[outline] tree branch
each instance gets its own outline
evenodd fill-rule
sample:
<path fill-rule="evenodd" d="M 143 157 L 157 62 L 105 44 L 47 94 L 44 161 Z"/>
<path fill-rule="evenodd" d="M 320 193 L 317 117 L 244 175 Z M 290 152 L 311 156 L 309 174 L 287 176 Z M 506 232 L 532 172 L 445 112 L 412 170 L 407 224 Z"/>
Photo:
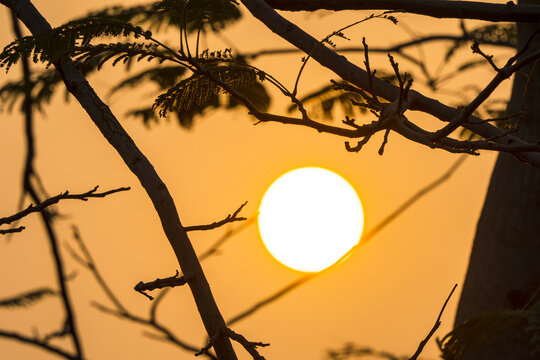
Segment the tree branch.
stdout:
<path fill-rule="evenodd" d="M 54 63 L 55 68 L 59 71 L 69 92 L 72 93 L 110 144 L 115 148 L 125 163 L 136 176 L 152 201 L 160 219 L 165 233 L 175 253 L 182 272 L 194 276 L 194 281 L 188 282 L 207 333 L 211 337 L 226 325 L 218 308 L 192 245 L 181 223 L 173 200 L 167 188 L 145 155 L 141 152 L 105 103 L 100 99 L 81 73 L 68 57 Z M 17 16 L 28 28 L 33 35 L 52 30 L 51 26 L 38 11 L 29 0 L 0 0 L 0 2 L 14 11 Z M 222 337 L 216 342 L 215 349 L 219 358 L 227 360 L 237 358 L 230 341 L 227 337 Z"/>
<path fill-rule="evenodd" d="M 238 217 L 238 215 L 243 208 L 247 204 L 246 200 L 232 215 L 230 214 L 224 219 L 220 221 L 205 225 L 200 225 L 190 226 L 184 227 L 185 231 L 198 231 L 211 230 L 222 226 L 228 223 L 248 220 L 244 217 Z"/>
<path fill-rule="evenodd" d="M 319 46 L 319 42 L 294 24 L 285 19 L 266 3 L 262 0 L 242 0 L 242 2 L 254 16 L 264 23 L 267 27 L 296 47 L 308 54 L 323 66 L 328 68 L 343 79 L 363 89 L 373 89 L 373 93 L 391 102 L 395 101 L 400 95 L 400 88 L 394 85 L 377 78 L 371 79 L 367 72 L 350 62 L 343 56 L 324 46 Z M 447 123 L 459 115 L 460 110 L 445 105 L 436 100 L 427 97 L 413 90 L 409 90 L 407 99 L 409 110 L 416 110 L 428 113 Z M 494 136 L 503 135 L 494 141 L 499 144 L 510 145 L 532 145 L 514 136 L 506 134 L 500 129 L 487 123 L 477 124 L 463 124 L 468 129 L 484 138 L 490 138 Z M 514 152 L 515 156 L 522 161 L 540 167 L 540 156 L 535 146 L 533 151 L 526 151 Z M 471 116 L 471 120 L 475 121 L 482 120 Z"/>
<path fill-rule="evenodd" d="M 476 19 L 497 22 L 523 22 L 538 23 L 540 18 L 540 6 L 534 5 L 517 5 L 510 1 L 506 4 L 499 4 L 469 1 L 431 0 L 432 1 L 418 0 L 306 0 L 265 0 L 269 5 L 278 10 L 297 11 L 313 11 L 322 9 L 338 11 L 343 10 L 394 10 L 440 18 Z"/>
<path fill-rule="evenodd" d="M 427 185 L 414 194 L 396 209 L 363 235 L 359 243 L 352 248 L 340 259 L 333 265 L 322 271 L 315 273 L 308 273 L 301 276 L 285 286 L 273 294 L 258 302 L 246 310 L 227 321 L 229 326 L 249 316 L 267 305 L 272 303 L 288 293 L 338 265 L 341 260 L 349 256 L 360 247 L 365 245 L 371 240 L 382 230 L 402 214 L 416 202 L 442 184 L 450 178 L 466 159 L 466 156 L 461 155 L 450 167 L 446 172 L 432 182 Z"/>
<path fill-rule="evenodd" d="M 436 321 L 434 325 L 426 337 L 420 343 L 416 351 L 413 355 L 409 360 L 417 360 L 423 349 L 429 340 L 440 326 L 441 325 L 441 321 L 440 320 L 447 304 L 454 292 L 457 287 L 457 284 L 455 284 L 450 293 L 446 299 L 441 309 Z"/>
<path fill-rule="evenodd" d="M 36 346 L 44 350 L 55 354 L 71 360 L 80 360 L 80 358 L 65 351 L 55 346 L 49 344 L 36 338 L 32 338 L 15 332 L 11 332 L 3 330 L 0 330 L 0 337 L 12 339 L 25 343 Z"/>
<path fill-rule="evenodd" d="M 122 191 L 126 191 L 130 189 L 129 187 L 123 187 L 111 190 L 101 193 L 96 193 L 98 186 L 89 191 L 84 193 L 78 194 L 70 194 L 67 190 L 65 192 L 45 200 L 40 203 L 36 205 L 31 204 L 25 209 L 13 215 L 6 217 L 0 219 L 0 225 L 4 224 L 8 224 L 18 220 L 34 212 L 38 212 L 42 211 L 48 207 L 57 203 L 61 200 L 68 199 L 75 199 L 79 200 L 86 201 L 90 198 L 102 198 L 108 195 L 118 192 Z"/>
<path fill-rule="evenodd" d="M 175 287 L 178 286 L 182 286 L 188 283 L 190 277 L 183 276 L 179 276 L 178 270 L 176 270 L 176 274 L 172 276 L 163 279 L 157 278 L 153 281 L 145 283 L 146 282 L 141 281 L 134 286 L 134 290 L 140 293 L 145 296 L 151 300 L 155 299 L 144 291 L 150 291 L 158 289 Z"/>

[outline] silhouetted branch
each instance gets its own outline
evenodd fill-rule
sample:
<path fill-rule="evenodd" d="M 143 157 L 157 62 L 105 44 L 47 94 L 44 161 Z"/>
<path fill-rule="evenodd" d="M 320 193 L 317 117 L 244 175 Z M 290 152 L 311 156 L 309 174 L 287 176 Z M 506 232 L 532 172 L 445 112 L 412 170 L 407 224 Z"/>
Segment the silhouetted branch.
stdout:
<path fill-rule="evenodd" d="M 198 257 L 201 262 L 208 258 L 210 256 L 217 253 L 218 249 L 227 241 L 234 235 L 235 235 L 246 228 L 250 225 L 254 223 L 257 218 L 256 216 L 252 216 L 240 225 L 228 230 L 208 249 L 200 255 Z"/>
<path fill-rule="evenodd" d="M 148 326 L 163 334 L 164 338 L 159 340 L 167 339 L 167 340 L 183 349 L 190 351 L 194 353 L 200 350 L 199 348 L 188 344 L 180 340 L 167 328 L 163 325 L 157 322 L 142 318 L 129 312 L 123 312 L 108 308 L 98 303 L 94 302 L 91 304 L 98 310 L 106 314 L 113 315 L 122 319 L 128 320 L 142 325 Z M 215 356 L 209 353 L 204 354 L 211 359 L 216 360 L 218 359 Z"/>
<path fill-rule="evenodd" d="M 66 57 L 52 63 L 59 72 L 68 90 L 77 100 L 85 110 L 106 139 L 114 148 L 122 158 L 128 168 L 136 175 L 152 202 L 161 222 L 165 234 L 170 244 L 173 248 L 182 272 L 192 274 L 197 280 L 189 283 L 190 289 L 205 327 L 209 335 L 222 328 L 225 323 L 214 298 L 204 272 L 201 267 L 189 238 L 180 221 L 177 210 L 171 195 L 167 188 L 148 159 L 140 150 L 105 103 L 99 97 L 80 71 L 75 66 L 72 60 Z M 29 0 L 0 0 L 0 3 L 10 8 L 34 35 L 52 31 L 52 27 Z M 225 338 L 217 342 L 215 348 L 218 356 L 229 359 L 237 359 L 229 339 Z"/>
<path fill-rule="evenodd" d="M 132 321 L 139 324 L 147 326 L 157 331 L 163 335 L 162 337 L 153 336 L 152 338 L 170 342 L 185 350 L 194 352 L 199 351 L 197 347 L 188 344 L 182 341 L 175 336 L 172 331 L 162 324 L 158 322 L 156 315 L 158 306 L 161 302 L 170 287 L 166 288 L 157 295 L 150 308 L 150 314 L 148 319 L 142 317 L 132 313 L 121 303 L 103 277 L 89 250 L 85 244 L 77 228 L 78 227 L 72 226 L 73 236 L 79 247 L 83 256 L 78 255 L 72 248 L 68 246 L 69 253 L 77 262 L 89 270 L 107 297 L 114 305 L 115 309 L 108 308 L 94 301 L 92 305 L 104 313 L 114 315 L 122 319 Z M 207 354 L 210 359 L 216 360 L 215 355 Z M 149 296 L 145 293 L 142 294 Z"/>
<path fill-rule="evenodd" d="M 209 350 L 213 347 L 215 341 L 221 336 L 225 336 L 237 342 L 242 345 L 247 352 L 251 355 L 254 360 L 265 360 L 265 358 L 259 354 L 256 348 L 269 346 L 271 344 L 260 342 L 252 342 L 248 340 L 242 335 L 237 333 L 229 328 L 227 327 L 216 333 L 200 351 L 195 354 L 196 357 L 203 354 L 207 354 Z"/>
<path fill-rule="evenodd" d="M 68 279 L 66 278 L 60 253 L 58 247 L 58 239 L 55 231 L 52 225 L 52 214 L 44 207 L 38 210 L 48 238 L 53 259 L 55 273 L 59 289 L 59 293 L 65 313 L 65 316 L 63 329 L 70 334 L 75 350 L 74 358 L 81 359 L 84 355 L 78 331 L 76 326 L 74 313 L 66 283 Z M 27 151 L 23 173 L 22 182 L 22 193 L 19 207 L 21 209 L 25 194 L 28 194 L 33 202 L 39 204 L 43 204 L 37 189 L 32 183 L 31 178 L 33 177 L 44 192 L 39 175 L 35 172 L 33 164 L 35 156 L 35 149 L 33 129 L 33 121 L 31 85 L 31 74 L 28 59 L 23 58 L 22 64 L 23 72 L 23 80 L 25 84 L 25 96 L 23 102 L 23 107 L 25 118 L 25 134 Z M 13 29 L 15 34 L 18 39 L 22 39 L 22 34 L 16 12 L 12 7 L 11 12 Z M 2 218 L 8 223 L 15 221 L 32 212 L 27 209 L 16 214 L 15 219 L 10 219 Z M 18 214 L 23 216 L 17 218 Z"/>
<path fill-rule="evenodd" d="M 84 257 L 84 259 L 77 254 L 71 247 L 67 246 L 68 250 L 73 258 L 80 264 L 88 269 L 94 277 L 101 288 L 112 303 L 114 304 L 118 311 L 127 312 L 127 309 L 123 306 L 119 300 L 112 291 L 101 274 L 90 252 L 84 242 L 81 236 L 77 227 L 74 224 L 72 227 L 73 237 L 81 251 Z"/>
<path fill-rule="evenodd" d="M 55 346 L 36 338 L 32 338 L 15 332 L 11 332 L 3 330 L 0 330 L 0 337 L 2 337 L 16 340 L 20 342 L 36 346 L 44 350 L 71 360 L 80 360 L 80 357 L 69 353 Z"/>
<path fill-rule="evenodd" d="M 446 299 L 442 307 L 435 323 L 431 330 L 425 338 L 425 339 L 421 341 L 416 351 L 413 355 L 409 360 L 417 360 L 418 357 L 429 340 L 440 326 L 441 325 L 441 321 L 440 320 L 447 304 L 451 297 L 457 287 L 457 284 L 455 284 L 450 293 Z"/>
<path fill-rule="evenodd" d="M 244 217 L 238 217 L 238 215 L 243 208 L 247 204 L 246 200 L 232 215 L 230 214 L 223 220 L 206 225 L 202 225 L 190 226 L 184 227 L 185 231 L 198 231 L 211 230 L 222 226 L 228 223 L 240 221 L 244 221 L 247 219 Z"/>
<path fill-rule="evenodd" d="M 440 0 L 435 1 L 413 0 L 338 0 L 264 0 L 275 9 L 293 11 L 313 11 L 322 9 L 338 11 L 343 10 L 393 10 L 439 18 L 475 19 L 496 22 L 506 21 L 511 22 L 526 22 L 537 23 L 540 16 L 540 5 L 516 5 L 511 1 L 505 4 L 499 4 L 469 1 L 462 1 Z"/>
<path fill-rule="evenodd" d="M 31 204 L 25 209 L 13 215 L 6 217 L 0 219 L 0 224 L 8 224 L 12 222 L 20 219 L 34 212 L 38 212 L 42 211 L 46 208 L 57 203 L 61 200 L 68 199 L 75 199 L 79 200 L 86 201 L 90 198 L 102 198 L 106 196 L 117 192 L 129 190 L 129 187 L 124 187 L 111 190 L 101 193 L 96 193 L 98 186 L 89 191 L 84 193 L 78 194 L 70 194 L 68 191 L 47 199 L 41 202 L 36 205 Z"/>
<path fill-rule="evenodd" d="M 30 291 L 14 296 L 8 298 L 0 299 L 0 307 L 24 307 L 34 303 L 40 300 L 46 296 L 52 296 L 57 295 L 57 292 L 49 288 L 41 288 Z"/>
<path fill-rule="evenodd" d="M 265 347 L 270 345 L 269 343 L 257 342 L 253 342 L 248 340 L 242 335 L 235 332 L 228 327 L 225 332 L 225 335 L 242 345 L 247 352 L 251 355 L 254 360 L 265 360 L 265 358 L 259 354 L 256 348 L 259 347 Z"/>
<path fill-rule="evenodd" d="M 153 281 L 145 283 L 141 281 L 134 286 L 134 290 L 140 293 L 145 296 L 151 300 L 155 299 L 144 291 L 151 291 L 157 289 L 168 288 L 185 285 L 189 281 L 190 277 L 183 276 L 179 276 L 178 270 L 176 270 L 176 274 L 173 276 L 161 279 L 159 278 Z"/>
<path fill-rule="evenodd" d="M 470 104 L 467 105 L 456 118 L 451 121 L 443 128 L 435 132 L 432 138 L 434 142 L 438 141 L 452 133 L 456 129 L 467 121 L 472 114 L 493 92 L 503 81 L 507 79 L 521 68 L 526 65 L 540 58 L 540 50 L 533 53 L 514 65 L 514 63 L 522 56 L 529 46 L 531 40 L 539 33 L 540 29 L 533 33 L 524 47 L 524 48 L 517 52 L 517 54 L 509 59 L 504 67 L 500 69 L 492 62 L 491 57 L 483 53 L 476 42 L 472 46 L 473 52 L 479 53 L 488 60 L 497 73 L 491 81 Z M 489 139 L 494 139 L 492 135 Z"/>
<path fill-rule="evenodd" d="M 340 264 L 342 260 L 348 257 L 362 246 L 366 244 L 371 240 L 383 229 L 387 226 L 421 198 L 442 184 L 450 178 L 465 160 L 466 156 L 461 155 L 450 167 L 446 172 L 429 184 L 422 188 L 408 199 L 395 210 L 384 218 L 372 228 L 363 235 L 358 244 L 353 247 L 344 255 L 330 267 L 316 273 L 308 273 L 301 276 L 273 294 L 258 302 L 246 310 L 228 320 L 226 324 L 231 325 L 245 318 L 280 298 L 293 290 L 324 273 L 332 269 Z"/>
<path fill-rule="evenodd" d="M 21 232 L 26 228 L 23 226 L 19 226 L 19 227 L 7 229 L 0 229 L 0 235 L 9 234 Z"/>
<path fill-rule="evenodd" d="M 460 36 L 441 34 L 439 35 L 431 35 L 393 45 L 386 47 L 370 47 L 369 51 L 375 53 L 391 53 L 396 52 L 401 55 L 403 55 L 400 51 L 409 47 L 437 41 L 468 41 L 476 39 L 472 35 L 466 34 Z M 297 54 L 302 52 L 302 50 L 295 48 L 278 48 L 276 49 L 266 49 L 249 53 L 241 54 L 237 55 L 242 58 L 251 59 L 255 59 L 261 56 L 269 56 L 278 55 Z M 495 41 L 483 38 L 482 43 L 486 45 L 515 48 L 513 43 L 502 41 Z M 363 47 L 354 47 L 340 47 L 334 50 L 339 53 L 356 53 L 365 51 Z"/>
<path fill-rule="evenodd" d="M 250 12 L 270 29 L 301 50 L 345 80 L 362 89 L 368 89 L 372 88 L 374 93 L 392 103 L 400 96 L 400 88 L 392 84 L 377 78 L 372 79 L 366 72 L 329 48 L 318 45 L 318 41 L 306 33 L 297 26 L 282 17 L 262 0 L 241 0 Z M 522 161 L 540 167 L 540 145 L 526 142 L 519 138 L 507 134 L 497 138 L 495 142 L 473 142 L 463 143 L 450 138 L 444 142 L 434 143 L 425 138 L 424 131 L 416 126 L 412 128 L 401 119 L 401 123 L 396 126 L 393 130 L 412 140 L 433 148 L 440 148 L 451 152 L 476 154 L 474 150 L 480 149 L 510 152 Z M 365 125 L 363 131 L 331 127 L 325 129 L 316 122 L 280 117 L 258 112 L 256 108 L 246 105 L 251 113 L 260 121 L 271 121 L 308 126 L 316 129 L 320 132 L 326 132 L 352 138 L 365 136 L 384 129 L 384 125 L 375 130 L 373 126 Z M 443 121 L 448 122 L 460 114 L 460 110 L 445 105 L 436 100 L 427 97 L 414 90 L 409 90 L 406 109 L 422 111 L 432 115 Z M 484 138 L 489 138 L 504 133 L 500 129 L 487 123 L 475 124 L 468 123 L 463 126 Z M 471 116 L 473 122 L 480 120 L 476 117 Z"/>

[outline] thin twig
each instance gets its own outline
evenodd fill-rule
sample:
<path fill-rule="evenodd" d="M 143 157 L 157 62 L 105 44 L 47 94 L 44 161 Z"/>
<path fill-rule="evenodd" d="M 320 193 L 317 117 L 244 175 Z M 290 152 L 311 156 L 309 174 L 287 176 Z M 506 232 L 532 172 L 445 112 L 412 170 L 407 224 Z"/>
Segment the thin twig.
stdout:
<path fill-rule="evenodd" d="M 95 188 L 85 193 L 77 194 L 70 194 L 67 190 L 65 192 L 40 202 L 36 205 L 31 204 L 25 209 L 13 215 L 6 217 L 0 219 L 0 224 L 8 224 L 12 222 L 20 219 L 34 212 L 38 212 L 42 211 L 48 207 L 57 203 L 61 200 L 68 199 L 75 199 L 79 200 L 86 201 L 90 198 L 102 198 L 106 196 L 117 192 L 129 190 L 129 187 L 123 187 L 111 190 L 101 193 L 96 193 L 98 186 L 95 187 Z"/>
<path fill-rule="evenodd" d="M 402 214 L 415 203 L 430 192 L 435 189 L 449 179 L 461 165 L 467 157 L 463 154 L 454 162 L 446 172 L 429 184 L 414 194 L 396 209 L 363 235 L 359 243 L 352 248 L 340 259 L 333 265 L 322 271 L 315 273 L 308 273 L 301 276 L 285 286 L 273 294 L 258 302 L 244 311 L 227 321 L 227 325 L 231 325 L 249 316 L 264 307 L 272 303 L 286 294 L 340 264 L 343 259 L 348 257 L 362 246 L 366 245 L 370 241 L 382 230 Z"/>
<path fill-rule="evenodd" d="M 230 213 L 227 217 L 220 221 L 205 225 L 201 225 L 189 226 L 184 227 L 185 231 L 198 231 L 211 230 L 222 226 L 228 223 L 248 220 L 244 217 L 238 217 L 238 215 L 243 208 L 247 203 L 247 201 L 240 205 L 240 207 L 231 215 Z"/>
<path fill-rule="evenodd" d="M 71 360 L 80 360 L 80 357 L 69 353 L 53 345 L 47 343 L 39 339 L 26 336 L 15 332 L 11 332 L 3 330 L 0 330 L 0 337 L 12 339 L 28 344 L 36 346 L 44 350 Z"/>
<path fill-rule="evenodd" d="M 455 290 L 457 288 L 457 284 L 455 284 L 450 293 L 446 299 L 440 311 L 436 321 L 430 332 L 428 334 L 420 343 L 416 351 L 413 355 L 409 360 L 416 360 L 423 350 L 423 349 L 429 340 L 440 326 L 441 325 L 441 321 L 440 320 L 444 311 L 446 306 Z"/>

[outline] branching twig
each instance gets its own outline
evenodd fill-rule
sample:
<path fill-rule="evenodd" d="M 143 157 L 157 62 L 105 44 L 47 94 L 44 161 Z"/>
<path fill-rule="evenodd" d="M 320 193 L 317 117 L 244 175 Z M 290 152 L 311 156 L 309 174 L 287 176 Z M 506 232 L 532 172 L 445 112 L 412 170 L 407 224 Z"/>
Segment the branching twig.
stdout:
<path fill-rule="evenodd" d="M 258 302 L 246 310 L 227 321 L 227 325 L 231 325 L 249 316 L 267 305 L 272 303 L 286 294 L 331 269 L 335 266 L 340 263 L 342 259 L 348 257 L 360 247 L 365 245 L 371 240 L 382 230 L 402 214 L 416 202 L 427 194 L 435 189 L 449 179 L 466 159 L 466 156 L 460 156 L 445 173 L 423 188 L 414 194 L 396 209 L 363 235 L 360 242 L 346 253 L 343 257 L 330 267 L 318 273 L 308 273 L 301 276 L 285 286 L 273 294 Z"/>
<path fill-rule="evenodd" d="M 418 357 L 429 340 L 440 326 L 441 325 L 441 321 L 440 320 L 447 304 L 455 290 L 457 286 L 457 284 L 455 284 L 450 293 L 446 299 L 442 307 L 435 323 L 431 330 L 425 338 L 420 343 L 416 351 L 413 355 L 409 360 L 417 360 Z"/>
<path fill-rule="evenodd" d="M 473 51 L 480 54 L 488 60 L 497 73 L 491 81 L 470 104 L 465 107 L 457 117 L 444 127 L 434 133 L 431 139 L 435 142 L 439 141 L 452 133 L 457 128 L 465 123 L 473 113 L 493 92 L 500 84 L 524 66 L 540 57 L 540 51 L 537 51 L 523 59 L 519 62 L 515 64 L 513 63 L 524 54 L 533 38 L 539 33 L 540 29 L 533 33 L 524 47 L 517 52 L 514 56 L 509 59 L 504 67 L 500 69 L 492 62 L 491 57 L 485 54 L 479 49 L 478 44 L 475 42 L 472 47 Z"/>
<path fill-rule="evenodd" d="M 176 274 L 172 276 L 163 279 L 157 278 L 156 280 L 146 283 L 141 281 L 134 286 L 134 290 L 140 293 L 145 296 L 151 300 L 155 299 L 144 291 L 152 291 L 152 290 L 185 285 L 190 280 L 190 276 L 179 276 L 178 270 L 176 270 Z"/>
<path fill-rule="evenodd" d="M 77 194 L 70 194 L 67 190 L 65 192 L 45 200 L 40 203 L 36 205 L 31 204 L 25 209 L 13 215 L 6 217 L 0 219 L 0 224 L 8 224 L 12 222 L 20 219 L 34 212 L 38 212 L 43 210 L 48 207 L 57 203 L 61 200 L 68 199 L 75 199 L 79 200 L 86 201 L 90 198 L 102 198 L 106 196 L 117 192 L 129 190 L 129 187 L 123 187 L 111 190 L 101 193 L 96 193 L 98 186 L 89 191 L 85 193 Z"/>
<path fill-rule="evenodd" d="M 254 360 L 265 360 L 265 358 L 259 354 L 256 348 L 269 346 L 271 344 L 260 342 L 252 342 L 248 340 L 242 335 L 237 333 L 230 329 L 227 327 L 213 335 L 209 340 L 206 346 L 203 347 L 200 351 L 195 354 L 196 357 L 203 354 L 207 354 L 209 350 L 213 347 L 214 342 L 221 336 L 225 336 L 237 342 L 242 345 L 247 352 L 251 355 Z"/>
<path fill-rule="evenodd" d="M 80 357 L 78 357 L 65 351 L 64 350 L 39 339 L 34 337 L 34 338 L 14 332 L 4 331 L 6 330 L 0 330 L 0 337 L 2 337 L 16 340 L 20 342 L 25 343 L 36 346 L 44 350 L 70 360 L 80 360 Z"/>
<path fill-rule="evenodd" d="M 19 227 L 7 229 L 0 229 L 0 235 L 2 235 L 21 232 L 25 229 L 25 226 L 19 226 Z"/>
<path fill-rule="evenodd" d="M 188 226 L 184 227 L 185 231 L 198 231 L 211 230 L 222 226 L 228 223 L 248 220 L 244 217 L 238 217 L 238 215 L 243 208 L 247 204 L 246 200 L 232 215 L 230 214 L 223 220 L 206 225 L 202 225 Z"/>

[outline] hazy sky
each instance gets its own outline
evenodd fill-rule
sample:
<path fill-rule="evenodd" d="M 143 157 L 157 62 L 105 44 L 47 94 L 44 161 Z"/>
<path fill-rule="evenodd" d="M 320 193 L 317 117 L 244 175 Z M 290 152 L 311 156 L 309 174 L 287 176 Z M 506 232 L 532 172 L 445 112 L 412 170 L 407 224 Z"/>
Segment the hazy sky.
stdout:
<path fill-rule="evenodd" d="M 267 341 L 272 345 L 261 352 L 268 359 L 323 359 L 326 350 L 351 342 L 401 354 L 412 354 L 434 323 L 441 306 L 454 283 L 463 281 L 474 231 L 495 156 L 484 152 L 480 157 L 469 158 L 450 180 L 418 203 L 342 264 L 232 327 L 252 341 Z M 354 186 L 364 205 L 366 231 L 420 188 L 442 174 L 458 157 L 439 150 L 433 150 L 408 142 L 392 132 L 383 157 L 377 154 L 383 134 L 376 135 L 359 154 L 346 152 L 342 139 L 304 128 L 274 124 L 255 125 L 244 109 L 227 112 L 217 111 L 199 118 L 192 130 L 181 129 L 172 119 L 150 127 L 124 116 L 126 110 L 151 101 L 157 95 L 150 90 L 119 93 L 108 100 L 109 105 L 169 187 L 184 225 L 211 223 L 234 211 L 243 201 L 249 201 L 242 214 L 254 214 L 267 187 L 284 172 L 302 166 L 321 166 L 340 173 Z M 63 243 L 73 243 L 69 228 L 75 223 L 108 282 L 129 310 L 146 315 L 150 301 L 131 290 L 135 283 L 172 275 L 178 266 L 150 202 L 137 181 L 73 98 L 66 106 L 60 93 L 42 115 L 36 115 L 37 168 L 50 195 L 66 190 L 84 192 L 99 184 L 102 190 L 129 185 L 133 190 L 101 199 L 63 202 L 58 209 L 66 216 L 56 223 Z M 218 254 L 202 263 L 222 313 L 227 320 L 301 275 L 276 262 L 263 247 L 256 225 L 251 225 L 227 242 Z M 89 305 L 91 300 L 110 305 L 88 272 L 70 258 L 62 247 L 68 272 L 78 275 L 69 283 L 83 344 L 90 359 L 142 358 L 193 359 L 193 354 L 142 335 L 145 329 L 99 312 Z M 0 299 L 40 286 L 56 286 L 46 237 L 36 214 L 23 220 L 26 230 L 8 242 L 0 238 Z M 15 213 L 20 191 L 20 175 L 25 154 L 21 114 L 1 112 L 0 117 L 0 158 L 2 163 L 0 217 Z M 188 288 L 175 288 L 163 303 L 158 317 L 174 329 L 180 338 L 201 346 L 206 336 Z M 30 334 L 37 328 L 41 334 L 60 327 L 62 316 L 57 300 L 48 300 L 25 310 L 0 311 L 0 327 Z M 244 19 L 225 34 L 244 53 L 288 45 L 247 14 Z M 318 39 L 370 13 L 284 14 Z M 337 45 L 360 45 L 363 35 L 371 45 L 385 46 L 410 37 L 404 29 L 386 22 L 374 21 L 346 32 L 353 41 Z M 112 3 L 107 1 L 41 1 L 33 2 L 53 26 Z M 276 57 L 262 57 L 255 64 L 292 86 L 301 58 L 301 54 Z M 458 23 L 400 14 L 397 19 L 418 33 L 458 33 Z M 0 359 L 55 359 L 41 350 L 0 338 Z M 308 65 L 299 87 L 302 94 L 328 83 L 334 76 L 313 62 Z M 89 78 L 99 95 L 105 97 L 109 88 L 125 75 L 120 66 Z M 471 72 L 444 86 L 454 90 L 467 83 L 486 85 L 492 75 L 489 70 Z M 228 229 L 224 228 L 189 236 L 198 252 L 204 251 Z M 5 46 L 13 39 L 9 15 L 4 7 L 0 13 L 0 46 Z M 451 327 L 459 293 L 450 302 L 437 336 L 443 336 Z M 441 47 L 432 44 L 423 50 L 432 70 L 439 64 Z M 385 56 L 373 56 L 372 67 L 390 70 Z M 275 97 L 272 112 L 284 113 L 288 103 Z M 421 114 L 408 114 L 411 120 L 428 124 L 438 124 Z M 207 44 L 212 50 L 225 48 L 222 41 L 211 37 Z M 432 340 L 423 355 L 433 359 L 438 352 Z M 20 66 L 15 66 L 8 75 L 0 74 L 0 81 L 20 75 Z M 403 70 L 417 70 L 397 56 Z M 440 100 L 450 104 L 458 100 L 446 94 Z M 361 65 L 362 57 L 357 53 L 349 57 Z M 175 34 L 161 35 L 175 45 Z M 509 83 L 497 95 L 507 96 Z M 251 358 L 239 348 L 240 359 Z M 412 88 L 424 91 L 420 80 Z M 472 56 L 464 49 L 460 60 Z"/>

